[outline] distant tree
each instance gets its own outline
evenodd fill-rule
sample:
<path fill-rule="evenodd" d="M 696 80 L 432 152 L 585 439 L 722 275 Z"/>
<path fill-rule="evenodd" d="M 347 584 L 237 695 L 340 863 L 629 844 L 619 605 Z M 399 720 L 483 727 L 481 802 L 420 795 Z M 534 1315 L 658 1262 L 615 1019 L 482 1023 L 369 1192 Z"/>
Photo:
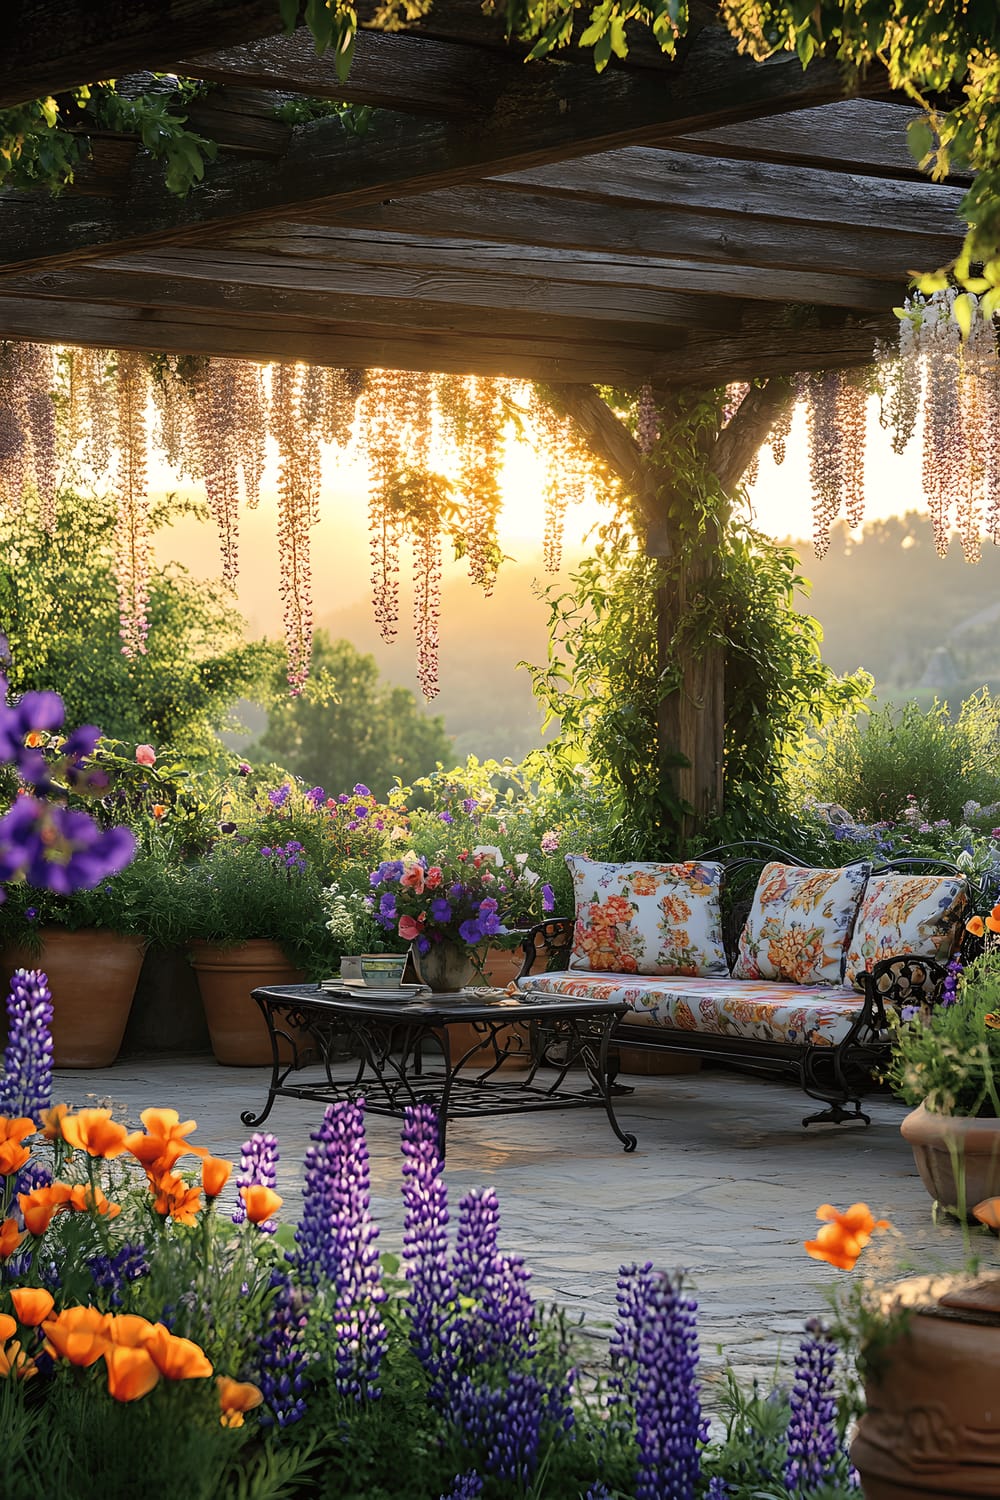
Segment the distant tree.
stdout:
<path fill-rule="evenodd" d="M 63 492 L 59 496 L 54 529 L 50 535 L 9 512 L 0 522 L 0 626 L 9 641 L 11 662 L 6 670 L 13 695 L 34 689 L 55 689 L 64 695 L 68 723 L 96 723 L 109 736 L 130 742 L 170 743 L 192 758 L 216 753 L 220 747 L 217 735 L 234 703 L 270 679 L 277 656 L 273 646 L 243 641 L 243 620 L 222 584 L 194 579 L 176 562 L 153 570 L 148 609 L 147 653 L 129 662 L 120 650 L 117 592 L 112 572 L 115 508 L 112 500 Z M 201 507 L 171 498 L 154 508 L 153 525 L 158 528 Z"/>
<path fill-rule="evenodd" d="M 455 753 L 441 717 L 424 714 L 410 690 L 381 683 L 374 656 L 361 653 L 346 640 L 333 640 L 321 629 L 314 637 L 312 672 L 300 697 L 289 698 L 282 668 L 276 670 L 268 726 L 257 745 L 245 753 L 251 758 L 274 760 L 305 780 L 337 793 L 361 782 L 382 796 L 398 775 L 404 783 L 432 771 L 438 761 L 448 762 Z"/>

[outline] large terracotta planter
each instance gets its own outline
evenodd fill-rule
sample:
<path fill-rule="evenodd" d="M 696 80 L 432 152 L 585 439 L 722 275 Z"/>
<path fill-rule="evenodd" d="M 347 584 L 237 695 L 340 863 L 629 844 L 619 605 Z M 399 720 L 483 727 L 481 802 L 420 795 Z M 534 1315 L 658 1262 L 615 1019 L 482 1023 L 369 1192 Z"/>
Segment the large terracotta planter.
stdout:
<path fill-rule="evenodd" d="M 1000 1282 L 993 1280 L 946 1295 L 930 1307 L 912 1314 L 904 1331 L 879 1354 L 876 1372 L 865 1378 L 866 1407 L 851 1449 L 851 1459 L 859 1471 L 865 1500 L 915 1500 L 935 1496 L 953 1500 L 1000 1495 Z"/>
<path fill-rule="evenodd" d="M 922 1103 L 903 1119 L 900 1127 L 901 1133 L 911 1146 L 917 1168 L 928 1193 L 950 1213 L 958 1217 L 959 1193 L 955 1178 L 955 1161 L 964 1165 L 966 1216 L 971 1220 L 971 1209 L 984 1199 L 1000 1195 L 1000 1119 L 932 1114 Z"/>
<path fill-rule="evenodd" d="M 118 1054 L 141 969 L 146 943 L 144 938 L 95 929 L 71 931 L 56 927 L 41 928 L 41 952 L 35 953 L 16 946 L 4 949 L 3 964 L 5 981 L 16 968 L 39 969 L 46 973 L 53 999 L 52 1035 L 55 1067 L 60 1068 L 101 1068 L 110 1066 Z"/>
<path fill-rule="evenodd" d="M 251 939 L 239 945 L 226 947 L 203 941 L 195 941 L 190 944 L 193 967 L 197 976 L 214 1054 L 219 1063 L 230 1066 L 263 1066 L 272 1063 L 272 1053 L 265 1020 L 250 993 L 257 987 L 302 983 L 306 976 L 288 960 L 279 944 L 265 939 Z M 285 1039 L 279 1039 L 279 1055 L 285 1060 L 291 1060 L 291 1049 Z"/>

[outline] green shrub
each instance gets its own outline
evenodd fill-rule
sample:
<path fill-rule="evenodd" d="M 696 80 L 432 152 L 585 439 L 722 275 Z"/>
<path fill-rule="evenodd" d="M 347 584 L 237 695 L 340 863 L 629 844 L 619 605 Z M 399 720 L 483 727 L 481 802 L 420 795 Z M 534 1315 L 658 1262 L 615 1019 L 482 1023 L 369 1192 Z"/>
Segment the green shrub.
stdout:
<path fill-rule="evenodd" d="M 898 711 L 887 705 L 860 722 L 854 716 L 842 718 L 826 732 L 818 748 L 798 761 L 792 782 L 821 802 L 838 802 L 855 815 L 869 821 L 893 820 L 912 797 L 929 822 L 944 818 L 960 824 L 964 805 L 970 801 L 988 805 L 1000 799 L 1000 703 L 986 689 L 966 700 L 956 721 L 950 717 L 947 704 L 937 702 L 927 712 L 911 701 Z"/>

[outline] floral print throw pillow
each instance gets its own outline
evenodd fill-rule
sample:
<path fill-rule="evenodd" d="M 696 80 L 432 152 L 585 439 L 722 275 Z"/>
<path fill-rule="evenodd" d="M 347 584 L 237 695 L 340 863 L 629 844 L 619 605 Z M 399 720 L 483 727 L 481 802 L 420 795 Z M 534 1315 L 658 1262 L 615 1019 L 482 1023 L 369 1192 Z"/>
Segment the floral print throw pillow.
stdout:
<path fill-rule="evenodd" d="M 959 938 L 960 928 L 968 906 L 969 890 L 966 880 L 959 876 L 917 876 L 900 874 L 874 876 L 869 882 L 859 910 L 847 957 L 846 980 L 858 989 L 862 988 L 859 976 L 871 964 L 902 954 L 915 954 L 947 963 Z"/>
<path fill-rule="evenodd" d="M 733 972 L 735 978 L 781 980 L 804 985 L 841 985 L 844 980 L 845 951 L 871 868 L 866 862 L 835 869 L 811 869 L 771 862 L 764 867 L 739 942 L 738 958 Z"/>
<path fill-rule="evenodd" d="M 722 938 L 719 892 L 722 875 L 721 864 L 692 861 L 674 864 L 639 863 L 615 864 L 596 862 L 579 855 L 567 855 L 567 863 L 574 882 L 576 917 L 570 969 L 631 974 L 711 976 L 729 974 Z"/>

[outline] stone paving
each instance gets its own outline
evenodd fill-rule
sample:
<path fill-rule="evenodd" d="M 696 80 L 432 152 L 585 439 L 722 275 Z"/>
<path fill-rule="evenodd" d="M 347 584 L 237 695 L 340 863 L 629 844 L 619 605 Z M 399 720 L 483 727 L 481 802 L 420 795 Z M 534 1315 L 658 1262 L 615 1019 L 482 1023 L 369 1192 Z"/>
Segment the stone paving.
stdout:
<path fill-rule="evenodd" d="M 636 1154 L 625 1155 L 599 1109 L 450 1122 L 446 1178 L 453 1205 L 467 1188 L 489 1182 L 500 1196 L 504 1247 L 527 1258 L 538 1298 L 559 1303 L 603 1337 L 614 1315 L 618 1264 L 649 1259 L 666 1269 L 686 1267 L 699 1301 L 703 1364 L 710 1381 L 728 1356 L 742 1378 L 769 1377 L 779 1356 L 791 1359 L 804 1318 L 826 1311 L 825 1289 L 845 1275 L 808 1258 L 800 1243 L 816 1231 L 815 1206 L 826 1200 L 842 1208 L 861 1198 L 894 1223 L 901 1237 L 877 1236 L 861 1264 L 867 1272 L 886 1272 L 908 1252 L 911 1267 L 923 1271 L 960 1269 L 965 1259 L 961 1232 L 952 1224 L 934 1224 L 928 1199 L 897 1127 L 906 1107 L 882 1094 L 867 1100 L 872 1126 L 801 1127 L 810 1103 L 793 1084 L 713 1068 L 681 1076 L 628 1077 L 636 1092 L 619 1102 L 619 1118 L 639 1139 Z M 108 1071 L 58 1074 L 55 1094 L 77 1107 L 100 1100 L 134 1121 L 146 1105 L 169 1105 L 198 1120 L 198 1139 L 219 1155 L 235 1158 L 248 1131 L 240 1122 L 240 1111 L 260 1108 L 266 1095 L 267 1070 L 223 1068 L 209 1058 L 124 1060 Z M 368 1118 L 374 1205 L 385 1249 L 399 1250 L 402 1229 L 397 1121 L 375 1115 Z M 280 1098 L 265 1126 L 278 1136 L 283 1151 L 278 1186 L 286 1201 L 282 1217 L 296 1218 L 301 1194 L 301 1160 L 317 1118 L 317 1105 Z"/>

